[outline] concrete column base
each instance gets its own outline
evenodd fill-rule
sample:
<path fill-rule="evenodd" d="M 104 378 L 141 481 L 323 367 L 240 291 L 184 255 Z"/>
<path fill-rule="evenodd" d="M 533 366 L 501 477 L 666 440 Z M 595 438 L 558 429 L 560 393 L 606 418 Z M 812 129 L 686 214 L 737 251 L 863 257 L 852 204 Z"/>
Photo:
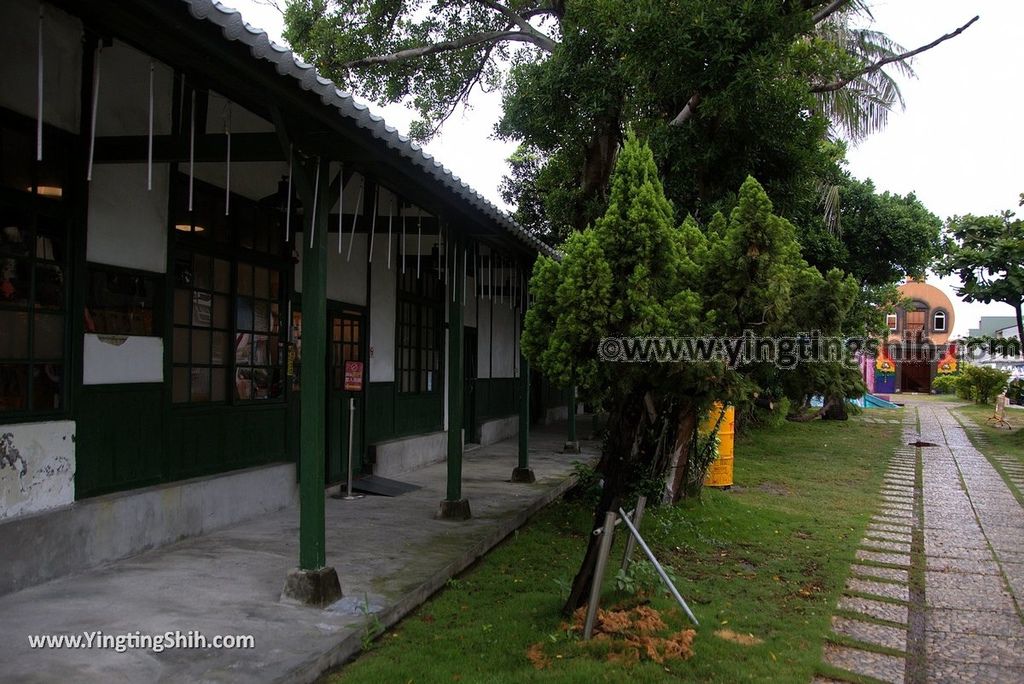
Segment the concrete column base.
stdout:
<path fill-rule="evenodd" d="M 564 446 L 563 453 L 573 453 L 577 454 L 581 453 L 580 445 L 578 441 L 567 441 Z"/>
<path fill-rule="evenodd" d="M 534 483 L 536 480 L 533 470 L 530 468 L 515 467 L 511 477 L 511 483 Z"/>
<path fill-rule="evenodd" d="M 306 605 L 323 608 L 342 598 L 342 592 L 338 575 L 334 567 L 326 567 L 316 570 L 309 570 L 293 569 L 289 571 L 281 595 L 281 601 Z"/>
<path fill-rule="evenodd" d="M 468 499 L 462 499 L 458 500 L 443 500 L 440 504 L 440 508 L 436 518 L 446 520 L 466 520 L 471 518 L 470 505 Z"/>

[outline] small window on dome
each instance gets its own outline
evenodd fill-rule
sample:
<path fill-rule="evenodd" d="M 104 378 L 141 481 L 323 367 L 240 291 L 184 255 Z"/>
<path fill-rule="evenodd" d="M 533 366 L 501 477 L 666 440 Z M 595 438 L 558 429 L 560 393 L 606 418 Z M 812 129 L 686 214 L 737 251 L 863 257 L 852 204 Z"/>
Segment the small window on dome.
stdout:
<path fill-rule="evenodd" d="M 946 317 L 946 313 L 942 311 L 936 311 L 933 317 L 933 330 L 936 332 L 945 332 L 947 324 Z"/>
<path fill-rule="evenodd" d="M 896 331 L 898 326 L 897 315 L 894 313 L 886 315 L 886 325 L 890 331 Z"/>

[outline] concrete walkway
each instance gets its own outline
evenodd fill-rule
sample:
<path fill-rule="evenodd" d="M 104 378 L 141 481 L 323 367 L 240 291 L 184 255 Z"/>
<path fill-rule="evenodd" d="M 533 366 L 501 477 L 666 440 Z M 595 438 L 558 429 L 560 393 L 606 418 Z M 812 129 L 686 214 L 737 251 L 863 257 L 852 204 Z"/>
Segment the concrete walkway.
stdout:
<path fill-rule="evenodd" d="M 408 473 L 398 479 L 423 486 L 420 490 L 396 498 L 372 497 L 350 502 L 327 498 L 327 561 L 338 570 L 345 598 L 325 611 L 280 603 L 278 599 L 287 570 L 297 564 L 298 510 L 291 509 L 118 562 L 105 567 L 0 597 L 0 682 L 274 682 L 311 681 L 360 650 L 367 628 L 392 625 L 570 486 L 573 461 L 593 458 L 597 446 L 583 441 L 584 455 L 560 454 L 566 432 L 564 424 L 535 431 L 531 436 L 531 464 L 539 480 L 531 486 L 507 482 L 516 463 L 517 441 L 513 439 L 467 453 L 464 464 L 464 494 L 471 503 L 473 519 L 462 523 L 432 519 L 445 492 L 446 468 L 444 462 Z M 196 649 L 117 652 L 105 649 L 32 650 L 28 635 L 88 633 L 99 630 L 109 636 L 140 632 L 148 635 L 197 630 L 209 639 L 215 635 L 254 635 L 256 647 L 250 650 Z M 26 549 L 2 549 L 3 553 L 33 553 Z"/>
<path fill-rule="evenodd" d="M 888 682 L 1024 682 L 1024 508 L 1002 476 L 973 444 L 947 404 L 907 399 L 903 447 L 894 454 L 882 488 L 883 506 L 870 523 L 832 628 L 844 645 L 827 645 L 824 660 L 835 667 Z M 920 441 L 931 445 L 909 446 Z"/>

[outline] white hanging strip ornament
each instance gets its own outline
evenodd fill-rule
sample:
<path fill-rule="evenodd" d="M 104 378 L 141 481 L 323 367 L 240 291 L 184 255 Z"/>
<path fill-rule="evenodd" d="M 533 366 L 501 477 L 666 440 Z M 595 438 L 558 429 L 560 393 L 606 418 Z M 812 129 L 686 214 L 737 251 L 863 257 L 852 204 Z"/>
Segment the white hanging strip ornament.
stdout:
<path fill-rule="evenodd" d="M 337 252 L 340 256 L 342 249 L 343 226 L 344 206 L 344 188 L 345 184 L 344 177 L 344 165 L 342 161 L 339 170 L 339 191 L 338 204 L 339 206 L 337 230 L 338 234 Z"/>
<path fill-rule="evenodd" d="M 226 144 L 226 167 L 225 190 L 225 216 L 230 216 L 230 194 L 231 172 L 231 104 L 229 100 L 226 106 L 225 124 Z"/>
<path fill-rule="evenodd" d="M 293 147 L 290 143 L 289 148 L 289 162 L 286 207 L 286 219 L 285 223 L 286 231 L 286 243 L 290 241 L 290 228 L 292 200 L 292 182 L 294 167 L 294 158 Z"/>
<path fill-rule="evenodd" d="M 44 45 L 43 41 L 44 29 L 44 6 L 41 1 L 39 5 L 38 26 L 37 69 L 37 110 L 36 133 L 36 161 L 42 161 L 43 140 L 43 112 L 44 90 Z"/>
<path fill-rule="evenodd" d="M 443 236 L 440 223 L 440 219 L 438 218 L 437 246 L 438 248 L 437 271 L 437 277 L 440 282 L 442 275 L 442 270 L 443 266 L 442 261 L 442 254 L 444 246 Z"/>
<path fill-rule="evenodd" d="M 195 119 L 196 97 L 196 91 L 193 90 L 191 96 L 190 134 L 189 185 L 189 199 L 188 208 L 191 213 L 193 210 L 194 186 L 194 161 L 195 139 L 195 130 L 196 124 Z"/>
<path fill-rule="evenodd" d="M 406 271 L 407 251 L 406 242 L 406 215 L 403 211 L 402 217 L 401 236 L 401 273 L 404 275 Z"/>
<path fill-rule="evenodd" d="M 420 269 L 421 260 L 422 227 L 422 213 L 418 216 L 417 235 L 417 279 L 419 279 L 421 274 L 421 267 Z"/>
<path fill-rule="evenodd" d="M 493 302 L 494 279 L 493 266 L 493 249 L 489 247 L 487 260 L 488 272 L 488 291 L 489 301 Z"/>
<path fill-rule="evenodd" d="M 316 169 L 314 189 L 313 204 L 311 215 L 310 230 L 310 249 L 314 249 L 314 244 L 316 229 L 318 202 L 318 194 L 319 190 L 321 165 L 320 157 L 316 158 Z"/>
<path fill-rule="evenodd" d="M 95 55 L 95 59 L 93 73 L 93 88 L 91 110 L 90 133 L 90 141 L 87 174 L 87 181 L 92 181 L 92 174 L 95 148 L 96 128 L 101 69 L 101 60 L 103 47 L 101 43 L 97 48 Z"/>
<path fill-rule="evenodd" d="M 466 291 L 468 279 L 467 250 L 464 246 L 463 250 L 462 273 L 462 305 L 465 306 L 466 302 Z"/>
<path fill-rule="evenodd" d="M 153 167 L 153 151 L 154 129 L 154 74 L 155 68 L 154 61 L 150 59 L 149 68 L 149 87 L 148 120 L 147 155 L 147 190 L 152 191 Z"/>
<path fill-rule="evenodd" d="M 358 219 L 365 188 L 365 176 L 361 176 L 360 184 L 357 198 L 357 202 L 354 210 L 346 261 L 350 261 L 353 247 L 357 219 Z"/>
<path fill-rule="evenodd" d="M 510 311 L 514 311 L 515 297 L 515 262 L 512 260 L 509 272 L 509 278 L 510 282 L 509 287 L 509 305 Z"/>
<path fill-rule="evenodd" d="M 380 191 L 379 186 L 375 186 L 375 194 L 372 219 L 371 220 L 371 228 L 369 246 L 368 263 L 372 263 L 372 259 L 374 246 L 375 229 Z"/>
<path fill-rule="evenodd" d="M 393 222 L 395 206 L 395 197 L 394 195 L 392 201 L 389 207 L 388 236 L 387 259 L 387 267 L 389 271 L 391 268 L 392 244 L 392 238 Z"/>

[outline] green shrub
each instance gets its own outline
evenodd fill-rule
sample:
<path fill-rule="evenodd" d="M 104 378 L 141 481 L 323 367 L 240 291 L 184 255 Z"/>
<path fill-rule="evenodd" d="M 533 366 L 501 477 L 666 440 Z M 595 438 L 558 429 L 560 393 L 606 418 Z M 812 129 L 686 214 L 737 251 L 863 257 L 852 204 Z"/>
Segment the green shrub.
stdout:
<path fill-rule="evenodd" d="M 1020 405 L 1024 404 L 1024 379 L 1017 379 L 1009 383 L 1007 390 L 1007 394 L 1008 398 L 1013 404 Z"/>
<path fill-rule="evenodd" d="M 966 366 L 961 373 L 957 384 L 958 396 L 965 399 L 970 399 L 980 404 L 991 403 L 1006 387 L 1010 376 L 1009 372 L 981 366 Z"/>
<path fill-rule="evenodd" d="M 953 394 L 957 392 L 957 388 L 960 375 L 946 374 L 936 376 L 932 384 L 933 390 L 940 394 Z"/>

